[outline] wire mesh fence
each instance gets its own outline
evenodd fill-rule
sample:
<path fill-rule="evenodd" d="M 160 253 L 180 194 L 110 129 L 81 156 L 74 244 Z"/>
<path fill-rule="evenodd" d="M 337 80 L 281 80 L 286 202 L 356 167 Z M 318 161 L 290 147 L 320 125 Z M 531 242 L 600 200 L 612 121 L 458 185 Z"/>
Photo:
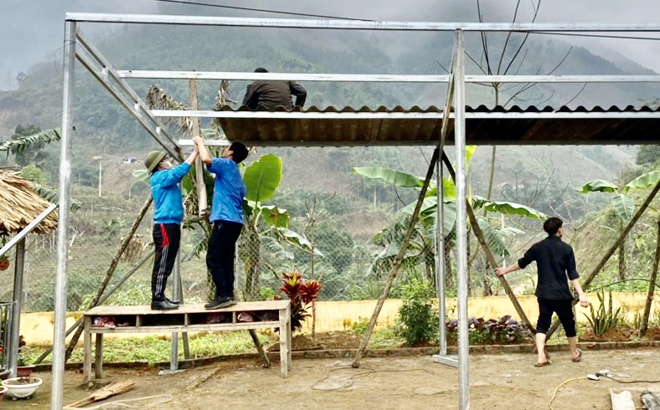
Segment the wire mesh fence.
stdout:
<path fill-rule="evenodd" d="M 323 286 L 319 296 L 320 301 L 374 300 L 380 296 L 400 250 L 410 223 L 410 213 L 390 207 L 378 215 L 382 220 L 357 234 L 351 231 L 350 224 L 340 212 L 332 213 L 333 206 L 344 212 L 352 206 L 361 207 L 349 199 L 336 196 L 324 207 L 314 208 L 310 198 L 299 198 L 298 213 L 292 213 L 288 228 L 282 231 L 247 219 L 238 244 L 236 254 L 236 295 L 243 300 L 268 300 L 281 295 L 282 275 L 293 271 L 300 272 L 306 280 L 318 280 Z M 72 211 L 69 242 L 68 310 L 74 311 L 86 308 L 107 272 L 121 239 L 128 231 L 146 198 L 148 188 L 138 189 L 132 187 L 122 194 L 104 194 L 100 198 L 94 188 L 74 186 L 72 196 L 80 206 Z M 56 269 L 56 233 L 46 235 L 29 235 L 27 249 L 23 303 L 25 312 L 53 310 Z M 641 279 L 637 285 L 631 284 L 631 289 L 645 289 L 647 285 L 642 279 L 649 277 L 654 244 L 646 239 L 655 235 L 656 227 L 649 216 L 638 224 L 624 243 L 623 250 L 616 250 L 590 288 L 596 288 L 620 280 Z M 409 278 L 424 279 L 434 291 L 436 287 L 436 224 L 435 207 L 423 212 L 413 231 L 396 280 L 390 291 L 390 297 L 400 299 L 402 286 Z M 568 225 L 565 240 L 575 248 L 579 273 L 584 277 L 592 271 L 618 237 L 622 229 L 606 211 L 585 220 L 579 225 Z M 210 283 L 205 261 L 207 232 L 196 225 L 195 229 L 183 228 L 181 247 L 181 277 L 184 300 L 190 304 L 208 301 Z M 513 264 L 532 243 L 544 237 L 540 221 L 507 218 L 507 227 L 502 224 L 500 215 L 485 218 L 495 234 L 489 233 L 491 247 L 499 265 Z M 503 291 L 473 232 L 468 230 L 468 271 L 470 296 L 502 295 Z M 150 282 L 153 260 L 151 256 L 103 303 L 121 305 L 149 304 L 150 300 Z M 108 290 L 117 285 L 152 248 L 152 208 L 143 219 L 108 285 Z M 440 262 L 445 272 L 446 296 L 453 297 L 456 291 L 456 236 L 453 216 L 447 215 L 445 220 L 444 257 Z M 536 270 L 532 267 L 506 278 L 516 294 L 533 294 L 536 284 Z M 11 300 L 14 267 L 0 273 L 3 285 L 0 289 L 0 300 Z M 166 291 L 171 296 L 172 281 Z M 288 203 L 293 210 L 297 205 Z"/>

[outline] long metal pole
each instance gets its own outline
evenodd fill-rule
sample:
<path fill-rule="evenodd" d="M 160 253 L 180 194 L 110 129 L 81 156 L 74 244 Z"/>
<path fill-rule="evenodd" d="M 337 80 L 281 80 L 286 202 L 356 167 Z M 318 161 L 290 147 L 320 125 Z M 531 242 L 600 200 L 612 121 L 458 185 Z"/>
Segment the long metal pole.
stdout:
<path fill-rule="evenodd" d="M 69 188 L 71 168 L 69 157 L 70 142 L 73 132 L 73 104 L 75 53 L 75 41 L 76 23 L 68 21 L 65 24 L 64 49 L 63 101 L 63 109 L 61 133 L 61 151 L 59 177 L 59 210 L 58 233 L 58 255 L 55 294 L 52 381 L 51 410 L 61 410 L 63 406 L 63 392 L 64 382 L 66 315 L 67 307 L 68 246 L 69 212 Z"/>
<path fill-rule="evenodd" d="M 228 80 L 251 81 L 262 80 L 285 81 L 314 82 L 348 82 L 425 83 L 433 84 L 449 82 L 449 75 L 378 74 L 337 74 L 315 73 L 270 73 L 234 72 L 189 71 L 153 70 L 117 70 L 117 75 L 122 78 L 137 79 L 212 80 Z M 495 82 L 508 83 L 617 83 L 660 83 L 660 76 L 656 75 L 592 75 L 584 74 L 582 75 L 466 75 L 465 83 L 491 84 Z"/>
<path fill-rule="evenodd" d="M 440 160 L 436 165 L 437 185 L 437 210 L 436 221 L 437 225 L 436 238 L 436 244 L 437 248 L 436 255 L 436 284 L 438 296 L 439 308 L 439 355 L 443 356 L 447 356 L 446 325 L 445 270 L 444 259 L 445 261 L 445 243 L 444 220 L 444 207 L 443 166 Z M 439 151 L 442 152 L 443 146 L 439 145 Z"/>
<path fill-rule="evenodd" d="M 31 232 L 49 215 L 59 206 L 56 204 L 51 204 L 47 209 L 43 211 L 40 215 L 24 228 L 17 234 L 4 246 L 0 250 L 0 256 L 4 255 L 7 252 Z"/>
<path fill-rule="evenodd" d="M 99 177 L 98 196 L 101 197 L 102 197 L 102 160 L 99 160 Z"/>
<path fill-rule="evenodd" d="M 638 23 L 634 24 L 622 23 L 496 23 L 430 22 L 383 21 L 328 19 L 292 19 L 217 17 L 173 15 L 109 14 L 111 13 L 66 13 L 65 20 L 84 22 L 138 24 L 165 24 L 182 25 L 284 28 L 373 30 L 382 31 L 390 30 L 397 31 L 460 31 L 545 32 L 656 32 L 660 31 L 660 23 Z"/>
<path fill-rule="evenodd" d="M 172 299 L 180 301 L 182 292 L 181 289 L 180 264 L 180 256 L 181 252 L 179 251 L 177 254 L 174 265 L 172 283 Z M 178 332 L 172 332 L 171 345 L 171 353 L 170 370 L 178 370 Z"/>
<path fill-rule="evenodd" d="M 467 196 L 465 158 L 465 138 L 466 134 L 465 123 L 465 84 L 464 80 L 465 70 L 465 56 L 463 31 L 457 29 L 455 38 L 457 54 L 454 75 L 454 96 L 455 100 L 454 107 L 456 115 L 454 124 L 455 130 L 456 164 L 456 188 L 457 218 L 456 222 L 457 240 L 458 327 L 459 379 L 459 410 L 470 410 L 469 391 L 469 355 L 468 322 L 467 243 L 467 215 L 466 202 Z"/>
<path fill-rule="evenodd" d="M 15 254 L 15 266 L 12 311 L 11 326 L 11 338 L 8 351 L 9 357 L 9 363 L 10 377 L 17 377 L 18 355 L 20 340 L 20 316 L 22 305 L 23 279 L 25 254 L 25 237 L 17 243 Z"/>
<path fill-rule="evenodd" d="M 446 325 L 446 298 L 445 277 L 446 273 L 445 269 L 446 247 L 444 227 L 444 193 L 443 174 L 444 168 L 442 161 L 438 161 L 436 169 L 437 181 L 437 239 L 436 283 L 437 287 L 439 306 L 439 356 L 444 357 L 447 355 Z M 443 155 L 449 124 L 449 117 L 452 110 L 454 92 L 455 64 L 457 52 L 456 45 L 454 45 L 448 85 L 446 95 L 438 149 L 439 155 Z M 456 363 L 453 359 L 450 364 L 455 365 Z"/>

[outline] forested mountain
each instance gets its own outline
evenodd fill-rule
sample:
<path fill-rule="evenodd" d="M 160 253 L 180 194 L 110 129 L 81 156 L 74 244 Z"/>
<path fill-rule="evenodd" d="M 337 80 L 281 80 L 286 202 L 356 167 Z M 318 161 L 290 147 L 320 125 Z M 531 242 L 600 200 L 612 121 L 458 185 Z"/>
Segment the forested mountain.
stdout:
<path fill-rule="evenodd" d="M 120 26 L 110 34 L 95 38 L 98 47 L 118 69 L 153 69 L 219 71 L 251 71 L 260 65 L 276 72 L 384 73 L 444 73 L 443 67 L 448 67 L 453 42 L 451 33 L 381 33 L 266 29 L 159 26 Z M 571 207 L 579 215 L 579 203 L 570 204 L 576 185 L 599 176 L 616 179 L 623 165 L 632 162 L 636 149 L 624 147 L 505 147 L 498 150 L 495 196 L 516 197 L 522 202 L 535 194 L 510 188 L 524 180 L 526 189 L 536 185 L 549 185 L 541 206 L 549 211 L 548 205 Z M 285 164 L 284 188 L 289 189 L 309 189 L 325 192 L 348 192 L 372 203 L 396 203 L 399 193 L 371 182 L 358 181 L 349 174 L 352 167 L 367 165 L 388 166 L 419 174 L 424 174 L 426 163 L 420 156 L 430 157 L 429 148 L 401 147 L 397 148 L 304 148 L 268 150 L 281 154 Z M 74 173 L 81 185 L 96 185 L 96 163 L 91 158 L 101 153 L 114 158 L 129 156 L 141 157 L 156 144 L 83 68 L 78 65 L 75 102 Z M 61 115 L 61 60 L 36 65 L 23 77 L 18 90 L 0 92 L 0 135 L 10 137 L 18 125 L 34 124 L 42 128 L 59 127 Z M 649 74 L 648 70 L 617 54 L 608 60 L 583 48 L 571 46 L 560 38 L 549 36 L 531 36 L 525 44 L 524 58 L 516 59 L 516 73 L 549 73 L 556 67 L 555 74 Z M 445 92 L 443 87 L 421 85 L 308 83 L 308 105 L 337 107 L 443 105 Z M 502 90 L 499 103 L 526 105 L 641 105 L 660 95 L 660 88 L 643 85 L 610 85 L 590 86 L 580 92 L 581 84 L 559 86 L 537 85 L 510 102 L 513 91 Z M 155 84 L 180 101 L 188 101 L 188 81 L 136 81 L 130 82 L 143 97 L 149 86 Z M 479 148 L 473 162 L 472 185 L 474 191 L 485 194 L 491 149 Z M 495 105 L 493 88 L 477 85 L 469 87 L 469 105 Z M 467 71 L 480 73 L 476 63 L 483 60 L 480 40 L 476 34 L 468 38 L 468 50 L 473 59 Z M 202 82 L 199 87 L 201 109 L 211 109 L 218 82 Z M 246 83 L 237 81 L 230 85 L 231 97 L 239 102 L 242 98 Z M 491 57 L 497 59 L 505 36 L 493 36 L 490 43 Z M 108 185 L 118 193 L 125 192 L 130 182 L 118 172 L 116 184 Z M 523 36 L 514 35 L 504 60 L 511 58 Z M 457 20 L 468 18 L 453 10 L 451 15 L 433 16 L 437 19 Z M 304 170 L 306 180 L 285 177 L 297 175 Z M 57 166 L 46 170 L 54 181 Z M 557 199 L 564 192 L 570 199 Z M 50 147 L 53 153 L 56 159 L 57 147 Z M 199 13 L 199 9 L 189 9 L 189 13 Z M 558 166 L 570 162 L 572 167 Z"/>

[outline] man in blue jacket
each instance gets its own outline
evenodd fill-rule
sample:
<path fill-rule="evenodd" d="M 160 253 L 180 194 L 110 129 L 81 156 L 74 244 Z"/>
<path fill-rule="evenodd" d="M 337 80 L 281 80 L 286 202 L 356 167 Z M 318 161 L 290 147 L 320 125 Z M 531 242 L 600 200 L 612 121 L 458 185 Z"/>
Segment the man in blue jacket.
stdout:
<path fill-rule="evenodd" d="M 150 180 L 151 192 L 155 208 L 154 215 L 153 237 L 155 248 L 155 257 L 151 285 L 152 295 L 151 310 L 166 310 L 177 309 L 179 302 L 173 302 L 165 296 L 165 291 L 167 280 L 171 273 L 179 249 L 180 237 L 180 227 L 184 214 L 181 189 L 178 185 L 189 171 L 191 166 L 198 154 L 197 146 L 184 163 L 174 167 L 164 151 L 151 151 L 144 161 L 148 171 L 151 175 Z"/>
<path fill-rule="evenodd" d="M 234 305 L 234 264 L 236 244 L 244 223 L 242 204 L 246 191 L 238 166 L 248 156 L 248 151 L 245 145 L 239 142 L 234 142 L 224 150 L 221 157 L 212 157 L 204 144 L 204 140 L 200 137 L 194 137 L 194 141 L 199 153 L 201 161 L 206 165 L 208 171 L 215 174 L 215 180 L 210 221 L 214 226 L 209 240 L 206 261 L 209 270 L 216 286 L 216 296 L 215 300 L 205 305 L 205 309 L 216 309 Z"/>

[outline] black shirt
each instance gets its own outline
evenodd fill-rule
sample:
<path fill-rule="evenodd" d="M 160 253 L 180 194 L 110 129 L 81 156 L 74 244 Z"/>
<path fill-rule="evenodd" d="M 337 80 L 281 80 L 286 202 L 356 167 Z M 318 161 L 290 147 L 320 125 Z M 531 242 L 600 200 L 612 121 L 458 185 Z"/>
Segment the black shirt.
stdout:
<path fill-rule="evenodd" d="M 572 247 L 564 242 L 556 235 L 552 235 L 533 245 L 518 262 L 519 267 L 523 269 L 533 261 L 536 261 L 538 270 L 538 282 L 535 294 L 538 298 L 559 300 L 560 299 L 572 299 L 572 295 L 568 287 L 567 275 L 570 280 L 577 279 L 579 276 L 576 270 L 576 266 L 574 254 Z"/>
<path fill-rule="evenodd" d="M 247 88 L 242 104 L 254 110 L 261 106 L 273 111 L 277 106 L 281 106 L 290 111 L 294 106 L 292 103 L 292 95 L 296 96 L 295 106 L 303 106 L 305 102 L 307 93 L 304 87 L 292 81 L 253 81 Z"/>

